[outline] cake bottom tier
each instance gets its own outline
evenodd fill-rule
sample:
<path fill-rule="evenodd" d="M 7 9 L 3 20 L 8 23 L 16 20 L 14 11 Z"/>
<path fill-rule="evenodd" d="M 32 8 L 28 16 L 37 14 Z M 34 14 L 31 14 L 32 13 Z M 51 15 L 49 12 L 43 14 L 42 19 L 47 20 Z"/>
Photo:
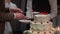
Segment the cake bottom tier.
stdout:
<path fill-rule="evenodd" d="M 29 30 L 24 32 L 26 33 L 27 32 L 27 34 L 54 34 L 56 32 L 52 30 L 48 31 L 35 31 Z"/>

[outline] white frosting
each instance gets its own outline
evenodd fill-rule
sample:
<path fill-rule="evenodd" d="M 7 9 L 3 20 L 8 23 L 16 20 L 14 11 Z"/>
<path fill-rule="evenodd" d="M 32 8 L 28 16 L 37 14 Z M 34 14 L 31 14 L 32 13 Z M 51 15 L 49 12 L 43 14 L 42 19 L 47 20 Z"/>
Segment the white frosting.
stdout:
<path fill-rule="evenodd" d="M 50 15 L 48 14 L 49 15 L 39 14 L 34 16 L 39 17 L 46 17 Z"/>
<path fill-rule="evenodd" d="M 46 22 L 50 20 L 49 13 L 48 15 L 44 15 L 40 14 L 39 15 L 35 15 L 34 18 L 34 20 L 38 23 L 42 22 L 41 21 L 45 23 Z"/>
<path fill-rule="evenodd" d="M 52 26 L 52 22 L 46 23 L 40 24 L 42 23 L 36 23 L 32 22 L 30 25 L 32 30 L 32 27 L 34 31 L 42 31 L 47 30 L 51 30 Z M 48 27 L 48 28 L 47 29 L 47 27 Z"/>
<path fill-rule="evenodd" d="M 54 34 L 54 31 L 50 30 L 51 31 L 34 31 L 30 30 L 29 33 L 34 34 L 45 34 L 43 33 L 50 34 Z"/>
<path fill-rule="evenodd" d="M 54 34 L 54 31 L 52 31 L 52 22 L 49 21 L 50 19 L 49 15 L 50 17 L 49 13 L 48 15 L 38 14 L 40 15 L 35 15 L 34 18 L 34 22 L 31 22 L 30 25 L 30 31 L 29 29 L 30 34 L 36 34 L 41 33 L 39 34 L 44 34 L 44 32 L 47 34 Z M 29 33 L 28 32 L 28 34 L 29 34 Z"/>

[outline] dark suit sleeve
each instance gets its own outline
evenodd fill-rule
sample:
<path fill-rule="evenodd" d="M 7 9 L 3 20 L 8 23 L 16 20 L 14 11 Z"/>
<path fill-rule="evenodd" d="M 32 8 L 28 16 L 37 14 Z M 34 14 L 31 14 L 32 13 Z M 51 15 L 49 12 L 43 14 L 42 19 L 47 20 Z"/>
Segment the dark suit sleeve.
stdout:
<path fill-rule="evenodd" d="M 14 20 L 14 14 L 12 13 L 0 13 L 0 20 L 1 22 L 8 21 Z"/>

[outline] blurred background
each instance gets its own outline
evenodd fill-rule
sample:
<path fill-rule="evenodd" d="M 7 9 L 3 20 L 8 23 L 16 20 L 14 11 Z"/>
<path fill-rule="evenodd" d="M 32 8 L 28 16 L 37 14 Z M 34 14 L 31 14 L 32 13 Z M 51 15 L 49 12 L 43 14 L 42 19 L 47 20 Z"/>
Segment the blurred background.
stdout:
<path fill-rule="evenodd" d="M 12 31 L 8 34 L 24 34 L 22 33 L 26 30 L 29 30 L 30 26 L 30 23 L 26 24 L 21 22 L 22 21 L 16 20 L 12 20 L 10 24 L 11 24 Z M 24 13 L 22 14 L 26 15 L 27 7 L 26 9 L 27 5 L 27 0 L 11 0 L 12 3 L 16 4 L 17 7 L 23 10 Z M 41 8 L 37 8 L 41 5 L 37 5 L 40 3 L 37 3 L 41 1 L 37 0 L 39 1 L 35 0 L 33 0 L 32 3 L 33 3 L 32 6 L 33 11 L 38 11 L 39 13 L 40 9 Z M 60 22 L 59 24 L 60 20 L 59 22 L 60 18 L 60 16 L 59 18 L 60 14 L 58 17 L 58 15 L 51 21 L 53 21 L 53 25 L 56 26 L 60 26 Z M 57 6 L 58 12 L 59 15 L 60 13 L 60 0 L 57 0 L 57 4 L 58 8 Z M 50 9 L 48 10 L 49 7 L 45 9 L 49 12 L 47 13 L 50 13 Z M 47 6 L 48 5 L 44 6 L 47 7 Z M 31 19 L 32 21 L 34 20 L 32 19 Z M 48 2 L 43 2 L 46 3 Z"/>

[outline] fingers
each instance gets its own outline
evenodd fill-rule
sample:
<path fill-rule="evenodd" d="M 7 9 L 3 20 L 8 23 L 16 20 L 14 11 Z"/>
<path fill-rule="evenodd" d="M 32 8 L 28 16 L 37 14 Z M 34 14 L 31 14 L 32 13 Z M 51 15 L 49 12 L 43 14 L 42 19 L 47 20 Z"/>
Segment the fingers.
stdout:
<path fill-rule="evenodd" d="M 15 13 L 16 19 L 19 20 L 26 19 L 26 15 L 25 17 L 22 13 Z"/>
<path fill-rule="evenodd" d="M 12 12 L 17 13 L 23 13 L 23 11 L 21 9 L 17 8 L 13 8 L 9 10 Z"/>

